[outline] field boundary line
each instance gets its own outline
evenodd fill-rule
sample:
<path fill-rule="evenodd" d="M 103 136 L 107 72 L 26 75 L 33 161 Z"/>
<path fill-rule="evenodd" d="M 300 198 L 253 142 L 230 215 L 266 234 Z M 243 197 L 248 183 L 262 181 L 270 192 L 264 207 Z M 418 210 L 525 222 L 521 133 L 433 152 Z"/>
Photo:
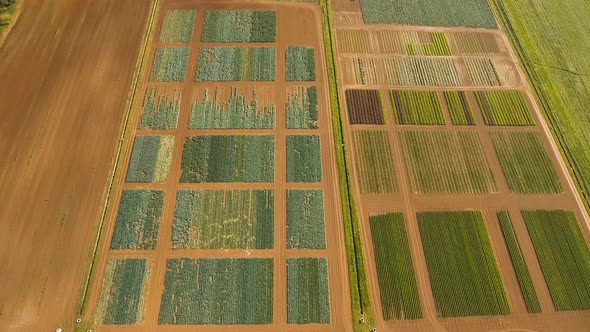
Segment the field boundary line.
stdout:
<path fill-rule="evenodd" d="M 128 97 L 126 111 L 121 126 L 117 149 L 113 163 L 112 173 L 106 191 L 106 196 L 104 199 L 104 203 L 98 225 L 98 229 L 92 252 L 90 256 L 91 258 L 90 266 L 88 270 L 85 285 L 82 292 L 80 307 L 78 314 L 83 315 L 86 308 L 90 286 L 93 282 L 96 271 L 96 264 L 99 256 L 98 248 L 103 238 L 102 236 L 104 224 L 109 206 L 111 195 L 114 190 L 115 180 L 121 169 L 122 165 L 120 162 L 123 148 L 130 136 L 128 135 L 132 122 L 129 121 L 134 113 L 133 112 L 137 96 L 137 89 L 140 84 L 141 78 L 145 70 L 146 58 L 147 50 L 153 39 L 153 29 L 155 18 L 159 8 L 160 0 L 153 0 L 148 20 L 144 31 L 143 44 L 139 52 L 135 67 L 134 76 L 131 86 L 130 93 Z"/>

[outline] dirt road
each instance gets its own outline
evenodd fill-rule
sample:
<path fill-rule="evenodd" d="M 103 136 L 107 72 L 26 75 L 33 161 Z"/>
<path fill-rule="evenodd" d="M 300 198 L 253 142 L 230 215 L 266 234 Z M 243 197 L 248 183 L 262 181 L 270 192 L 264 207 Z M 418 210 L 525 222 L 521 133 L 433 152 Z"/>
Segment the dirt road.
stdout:
<path fill-rule="evenodd" d="M 88 257 L 109 174 L 136 60 L 151 1 L 83 0 L 25 1 L 18 21 L 0 48 L 0 242 L 3 248 L 0 257 L 0 331 L 53 330 L 59 326 L 66 328 L 73 325 L 82 286 L 88 266 Z"/>

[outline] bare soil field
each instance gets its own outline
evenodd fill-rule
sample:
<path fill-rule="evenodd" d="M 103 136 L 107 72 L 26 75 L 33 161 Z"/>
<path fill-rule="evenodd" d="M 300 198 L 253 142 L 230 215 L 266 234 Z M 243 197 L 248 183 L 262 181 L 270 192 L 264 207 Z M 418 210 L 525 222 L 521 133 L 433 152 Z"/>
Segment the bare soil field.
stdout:
<path fill-rule="evenodd" d="M 111 198 L 103 232 L 103 238 L 95 283 L 90 294 L 88 310 L 84 318 L 84 322 L 95 322 L 97 331 L 170 331 L 185 330 L 220 331 L 352 331 L 346 261 L 334 147 L 324 53 L 322 41 L 320 12 L 318 4 L 276 3 L 253 1 L 241 4 L 228 1 L 208 1 L 168 0 L 162 2 L 154 27 L 155 37 L 148 54 L 143 85 L 139 87 L 138 101 L 135 105 L 130 135 L 121 158 L 121 172 L 115 180 L 116 191 Z M 273 261 L 272 320 L 261 324 L 162 324 L 163 295 L 170 270 L 167 266 L 172 258 L 208 259 L 227 258 L 265 258 Z M 181 190 L 268 190 L 274 192 L 274 226 L 271 245 L 268 249 L 235 247 L 222 249 L 194 247 L 187 248 L 174 237 L 176 218 L 178 212 L 177 195 Z M 222 136 L 241 135 L 274 137 L 273 180 L 260 182 L 216 181 L 193 182 L 184 180 L 183 159 L 187 137 Z M 96 318 L 101 309 L 101 290 L 107 281 L 109 259 L 126 259 L 135 258 L 146 259 L 150 274 L 146 293 L 142 299 L 145 310 L 140 307 L 142 320 L 136 324 L 127 325 L 105 324 Z M 195 82 L 195 73 L 198 69 L 201 51 L 205 47 L 276 47 L 276 77 L 274 81 Z M 329 322 L 306 324 L 289 323 L 288 312 L 287 260 L 301 257 L 327 259 L 330 312 Z M 117 221 L 120 201 L 124 191 L 134 189 L 163 191 L 164 197 L 156 246 L 151 250 L 112 249 L 111 244 Z M 201 42 L 206 10 L 235 10 L 276 11 L 276 41 L 263 43 Z M 219 101 L 227 101 L 233 94 L 244 95 L 248 104 L 253 100 L 250 94 L 255 86 L 258 107 L 276 107 L 274 124 L 269 128 L 263 126 L 249 129 L 204 126 L 192 118 L 196 100 L 203 100 L 205 88 L 210 99 L 216 90 Z M 323 196 L 326 243 L 324 248 L 289 248 L 287 242 L 287 190 L 322 190 Z M 139 183 L 126 180 L 125 174 L 130 166 L 134 136 L 161 135 L 173 137 L 174 145 L 167 179 L 160 183 Z M 318 135 L 320 143 L 322 180 L 309 182 L 295 182 L 287 180 L 288 140 L 294 135 Z M 142 116 L 144 92 L 155 87 L 178 91 L 182 94 L 176 125 L 166 129 L 137 128 Z M 316 129 L 287 128 L 286 102 L 288 93 L 299 87 L 317 87 L 318 120 Z M 190 49 L 185 78 L 179 82 L 150 82 L 149 75 L 155 62 L 156 50 L 161 47 L 186 47 Z M 294 45 L 315 48 L 316 81 L 286 81 L 286 54 L 288 47 Z M 187 42 L 161 42 L 158 33 L 162 30 L 164 14 L 170 10 L 196 10 L 192 37 Z M 199 283 L 196 275 L 191 282 Z M 221 212 L 210 210 L 211 215 Z"/>
<path fill-rule="evenodd" d="M 21 15 L 0 49 L 0 156 L 0 241 L 2 245 L 0 262 L 0 331 L 54 330 L 59 326 L 72 330 L 88 268 L 88 258 L 95 238 L 97 221 L 104 205 L 105 185 L 108 181 L 113 167 L 112 162 L 137 58 L 150 5 L 150 1 L 23 1 Z"/>
<path fill-rule="evenodd" d="M 366 256 L 371 301 L 375 309 L 377 331 L 487 331 L 510 330 L 558 331 L 587 331 L 590 324 L 589 310 L 556 312 L 520 210 L 573 210 L 587 244 L 590 240 L 587 216 L 571 179 L 545 123 L 523 74 L 517 65 L 509 44 L 502 31 L 496 30 L 454 28 L 410 27 L 387 25 L 366 25 L 362 23 L 358 1 L 337 0 L 333 2 L 339 78 L 339 94 L 341 101 L 345 101 L 350 89 L 374 90 L 381 92 L 385 125 L 357 124 L 345 107 L 347 102 L 341 102 L 346 130 L 346 147 L 351 157 L 354 197 L 358 201 L 363 249 Z M 415 212 L 432 211 L 461 211 L 465 210 L 482 211 L 486 228 L 512 313 L 504 316 L 449 318 L 438 317 L 417 220 Z M 473 132 L 479 136 L 497 187 L 496 192 L 480 194 L 432 194 L 418 193 L 409 183 L 414 171 L 407 167 L 403 135 L 409 131 L 432 132 Z M 396 107 L 389 95 L 390 90 L 405 91 L 427 90 L 432 91 L 450 91 L 497 90 L 517 89 L 525 95 L 536 125 L 527 127 L 508 127 L 486 126 L 480 110 L 473 111 L 475 126 L 454 126 L 446 110 L 443 119 L 445 125 L 430 126 L 397 124 L 395 116 Z M 423 318 L 414 320 L 384 320 L 369 221 L 371 216 L 389 212 L 403 212 L 417 283 Z M 563 193 L 550 195 L 546 194 L 524 195 L 511 192 L 495 153 L 490 132 L 530 132 L 538 134 L 563 187 Z M 387 78 L 388 73 L 398 74 L 400 67 L 389 69 L 381 59 L 402 58 L 421 58 L 419 54 L 406 54 L 416 51 L 421 43 L 407 46 L 403 44 L 397 51 L 379 51 L 393 48 L 379 37 L 386 30 L 394 30 L 397 38 L 407 38 L 407 34 L 441 32 L 449 38 L 450 53 L 422 57 L 426 59 L 449 58 L 456 64 L 458 81 L 447 84 L 428 84 L 399 84 Z M 361 171 L 355 161 L 359 152 L 353 143 L 354 134 L 370 130 L 388 131 L 397 182 L 397 192 L 393 194 L 361 193 Z M 487 32 L 500 44 L 494 55 L 487 55 L 494 63 L 501 85 L 476 84 L 465 65 L 473 56 L 462 54 L 450 36 L 466 32 Z M 528 314 L 496 214 L 500 210 L 509 210 L 541 307 L 541 314 Z M 345 40 L 338 40 L 339 32 L 357 30 L 349 34 L 340 34 Z M 467 101 L 472 105 L 478 105 L 474 98 Z M 371 51 L 365 51 L 367 42 Z"/>

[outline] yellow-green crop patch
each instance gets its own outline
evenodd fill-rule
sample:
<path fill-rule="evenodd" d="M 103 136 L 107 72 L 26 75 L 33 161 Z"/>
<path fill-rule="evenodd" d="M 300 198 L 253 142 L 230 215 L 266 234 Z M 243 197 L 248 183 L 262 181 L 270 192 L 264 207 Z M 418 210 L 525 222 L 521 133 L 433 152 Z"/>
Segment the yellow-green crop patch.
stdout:
<path fill-rule="evenodd" d="M 181 82 L 185 80 L 186 71 L 188 62 L 189 52 L 189 47 L 163 47 L 156 49 L 155 57 L 150 78 L 150 81 L 157 82 Z"/>
<path fill-rule="evenodd" d="M 192 10 L 168 10 L 164 15 L 160 37 L 160 42 L 166 42 L 175 43 L 179 42 L 186 43 L 190 42 L 192 38 L 193 27 L 196 15 L 196 11 Z"/>
<path fill-rule="evenodd" d="M 163 183 L 167 180 L 171 162 L 174 143 L 174 136 L 137 136 L 135 139 L 126 178 L 126 182 L 150 182 Z"/>
<path fill-rule="evenodd" d="M 198 82 L 205 81 L 274 81 L 276 73 L 276 47 L 202 47 L 200 53 L 197 72 L 194 80 Z"/>

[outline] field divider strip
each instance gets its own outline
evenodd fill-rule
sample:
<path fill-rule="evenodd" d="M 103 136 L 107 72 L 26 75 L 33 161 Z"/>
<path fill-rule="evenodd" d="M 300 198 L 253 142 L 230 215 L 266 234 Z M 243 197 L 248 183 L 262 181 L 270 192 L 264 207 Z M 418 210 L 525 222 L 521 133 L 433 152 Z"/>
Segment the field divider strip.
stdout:
<path fill-rule="evenodd" d="M 111 178 L 110 179 L 101 215 L 98 226 L 98 230 L 91 257 L 91 263 L 88 271 L 85 285 L 83 291 L 79 313 L 81 316 L 86 308 L 89 289 L 95 272 L 98 255 L 98 250 L 99 244 L 102 238 L 103 228 L 106 217 L 115 180 L 122 166 L 120 162 L 124 144 L 129 137 L 129 121 L 133 113 L 137 91 L 141 77 L 144 72 L 144 65 L 148 47 L 152 36 L 154 20 L 159 7 L 159 0 L 153 0 L 152 6 L 149 19 L 147 23 L 142 47 L 140 51 L 140 55 L 136 64 L 134 79 L 131 88 L 131 93 L 128 100 L 128 106 L 124 118 L 122 132 L 119 138 L 119 142 L 114 160 Z"/>

